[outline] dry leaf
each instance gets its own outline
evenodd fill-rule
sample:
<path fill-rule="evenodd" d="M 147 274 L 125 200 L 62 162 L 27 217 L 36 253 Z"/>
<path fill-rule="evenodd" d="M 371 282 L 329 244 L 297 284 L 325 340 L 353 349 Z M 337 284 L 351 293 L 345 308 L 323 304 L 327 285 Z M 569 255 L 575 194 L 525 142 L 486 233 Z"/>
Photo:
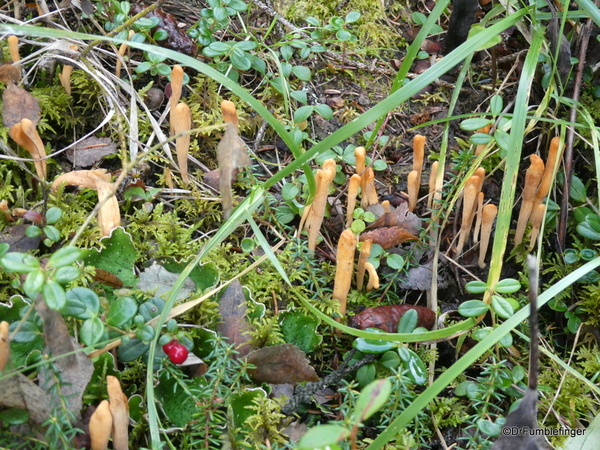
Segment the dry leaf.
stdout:
<path fill-rule="evenodd" d="M 3 93 L 3 122 L 6 127 L 11 128 L 16 124 L 21 122 L 22 119 L 26 118 L 31 120 L 35 126 L 39 121 L 41 111 L 38 100 L 28 93 L 25 89 L 21 88 L 10 82 Z"/>
<path fill-rule="evenodd" d="M 30 418 L 34 423 L 39 424 L 43 423 L 49 418 L 51 409 L 50 398 L 48 392 L 41 388 L 22 374 L 18 373 L 13 376 L 6 378 L 0 380 L 0 406 L 12 407 L 25 410 L 29 412 Z"/>
<path fill-rule="evenodd" d="M 118 289 L 122 288 L 124 285 L 122 281 L 116 276 L 111 273 L 99 268 L 95 268 L 94 280 L 108 286 Z"/>
<path fill-rule="evenodd" d="M 241 285 L 239 280 L 235 280 L 227 287 L 220 300 L 219 305 L 219 312 L 221 317 L 221 321 L 217 327 L 217 331 L 223 336 L 228 338 L 230 344 L 235 344 L 235 348 L 239 353 L 236 357 L 240 358 L 245 356 L 251 351 L 251 346 L 249 345 L 250 337 L 247 333 L 249 326 L 245 318 L 247 310 L 246 299 Z"/>
<path fill-rule="evenodd" d="M 408 203 L 403 202 L 393 211 L 383 215 L 366 229 L 367 231 L 377 229 L 375 228 L 390 227 L 401 227 L 413 235 L 418 235 L 422 226 L 421 219 L 416 215 L 408 210 Z"/>
<path fill-rule="evenodd" d="M 235 125 L 231 122 L 226 122 L 226 130 L 222 139 L 218 145 L 217 150 L 218 163 L 220 172 L 219 181 L 219 190 L 222 196 L 223 210 L 223 216 L 226 221 L 229 217 L 232 210 L 232 191 L 231 182 L 235 168 L 250 165 L 250 161 L 243 142 L 237 133 Z"/>
<path fill-rule="evenodd" d="M 7 84 L 14 83 L 18 83 L 22 80 L 20 69 L 12 64 L 5 64 L 0 65 L 0 82 Z"/>
<path fill-rule="evenodd" d="M 377 328 L 390 333 L 396 333 L 398 328 L 398 324 L 402 316 L 408 311 L 412 309 L 416 310 L 419 318 L 417 326 L 431 329 L 435 323 L 436 315 L 431 309 L 419 306 L 404 304 L 399 305 L 386 305 L 373 308 L 368 308 L 351 318 L 349 321 L 350 326 L 363 330 L 370 327 Z"/>
<path fill-rule="evenodd" d="M 248 363 L 253 364 L 257 368 L 248 370 L 250 377 L 254 382 L 259 383 L 263 382 L 274 384 L 294 383 L 295 384 L 307 381 L 318 381 L 318 377 L 315 371 L 306 358 L 306 354 L 293 344 L 284 344 L 275 346 L 266 347 L 250 352 L 246 358 Z"/>
<path fill-rule="evenodd" d="M 66 156 L 75 168 L 91 167 L 98 162 L 105 156 L 113 154 L 117 152 L 116 145 L 108 138 L 98 138 L 93 136 L 78 142 L 74 149 L 66 151 Z"/>
<path fill-rule="evenodd" d="M 0 243 L 8 243 L 10 247 L 10 252 L 19 252 L 24 253 L 33 250 L 38 249 L 41 239 L 39 236 L 35 237 L 30 237 L 26 236 L 25 232 L 29 225 L 27 224 L 20 224 L 5 229 L 3 233 L 0 236 Z"/>
<path fill-rule="evenodd" d="M 172 290 L 175 283 L 179 277 L 179 274 L 169 272 L 162 266 L 155 263 L 152 266 L 144 270 L 140 275 L 137 287 L 144 292 L 152 292 L 155 296 L 161 297 Z M 176 300 L 182 300 L 188 297 L 196 288 L 195 283 L 188 277 L 184 282 L 184 284 L 177 296 Z"/>
<path fill-rule="evenodd" d="M 362 233 L 359 240 L 362 242 L 368 239 L 372 240 L 374 244 L 379 244 L 384 249 L 388 249 L 408 241 L 414 240 L 418 240 L 418 237 L 412 234 L 402 227 L 396 226 L 397 227 L 384 228 L 380 228 Z"/>

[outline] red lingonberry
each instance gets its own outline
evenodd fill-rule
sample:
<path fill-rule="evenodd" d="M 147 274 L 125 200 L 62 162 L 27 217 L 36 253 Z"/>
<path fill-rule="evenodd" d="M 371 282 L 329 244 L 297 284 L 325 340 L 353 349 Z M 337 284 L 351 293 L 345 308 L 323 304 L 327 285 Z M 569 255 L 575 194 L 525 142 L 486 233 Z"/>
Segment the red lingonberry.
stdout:
<path fill-rule="evenodd" d="M 169 355 L 172 348 L 178 343 L 177 339 L 172 339 L 171 341 L 166 344 L 162 345 L 164 346 L 162 347 L 165 354 Z"/>
<path fill-rule="evenodd" d="M 181 344 L 177 343 L 169 350 L 168 356 L 172 363 L 177 364 L 182 364 L 187 358 L 189 353 L 186 347 Z"/>

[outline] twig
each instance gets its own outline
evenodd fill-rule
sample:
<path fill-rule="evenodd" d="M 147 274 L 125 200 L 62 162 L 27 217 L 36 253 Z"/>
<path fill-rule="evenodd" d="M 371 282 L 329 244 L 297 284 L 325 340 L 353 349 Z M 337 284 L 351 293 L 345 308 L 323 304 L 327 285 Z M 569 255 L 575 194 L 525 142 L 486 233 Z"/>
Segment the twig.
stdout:
<path fill-rule="evenodd" d="M 569 208 L 569 200 L 571 184 L 573 156 L 573 150 L 575 131 L 574 126 L 569 126 L 567 130 L 566 146 L 564 152 L 564 168 L 565 178 L 560 211 L 560 220 L 559 220 L 557 237 L 559 248 L 565 250 L 566 239 L 567 223 Z M 569 119 L 571 123 L 575 123 L 577 118 L 577 105 L 581 89 L 583 72 L 585 67 L 587 49 L 591 30 L 592 20 L 588 19 L 581 36 L 579 54 L 579 59 L 572 97 L 573 105 L 570 111 L 570 115 Z"/>

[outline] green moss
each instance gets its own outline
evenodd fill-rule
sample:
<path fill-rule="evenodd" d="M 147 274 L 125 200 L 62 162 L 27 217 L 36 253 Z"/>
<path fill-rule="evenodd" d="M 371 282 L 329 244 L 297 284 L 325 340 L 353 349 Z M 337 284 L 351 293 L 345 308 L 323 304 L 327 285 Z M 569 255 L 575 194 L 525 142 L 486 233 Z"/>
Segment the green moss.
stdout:
<path fill-rule="evenodd" d="M 256 443 L 269 441 L 273 443 L 283 443 L 287 442 L 287 438 L 282 434 L 282 422 L 286 417 L 280 412 L 284 400 L 272 399 L 267 397 L 259 396 L 253 400 L 252 404 L 246 408 L 254 412 L 245 422 L 247 426 L 247 436 L 244 441 L 244 445 L 252 449 L 256 448 Z"/>
<path fill-rule="evenodd" d="M 464 418 L 468 416 L 468 411 L 466 406 L 462 403 L 458 397 L 437 397 L 430 403 L 429 407 L 432 414 L 438 427 L 442 428 L 445 427 L 456 427 L 464 424 Z"/>

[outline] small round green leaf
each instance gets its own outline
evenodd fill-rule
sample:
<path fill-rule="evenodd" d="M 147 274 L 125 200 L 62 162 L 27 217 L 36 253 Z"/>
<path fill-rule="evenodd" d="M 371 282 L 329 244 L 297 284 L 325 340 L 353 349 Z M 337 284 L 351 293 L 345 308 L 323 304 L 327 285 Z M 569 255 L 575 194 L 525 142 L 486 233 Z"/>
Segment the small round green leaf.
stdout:
<path fill-rule="evenodd" d="M 471 293 L 476 294 L 484 293 L 488 289 L 488 285 L 485 282 L 481 281 L 471 281 L 466 284 L 465 287 L 466 290 Z"/>
<path fill-rule="evenodd" d="M 33 238 L 41 236 L 42 232 L 42 231 L 38 226 L 34 225 L 31 225 L 27 227 L 25 231 L 25 235 L 30 238 Z"/>
<path fill-rule="evenodd" d="M 294 123 L 297 124 L 304 121 L 308 119 L 308 118 L 312 113 L 315 107 L 311 106 L 302 106 L 297 110 L 295 111 L 293 116 L 294 120 Z"/>
<path fill-rule="evenodd" d="M 491 304 L 493 309 L 498 316 L 502 318 L 507 319 L 511 317 L 514 313 L 512 305 L 506 300 L 502 297 L 497 295 L 493 295 L 491 299 Z"/>
<path fill-rule="evenodd" d="M 137 338 L 131 338 L 128 342 L 124 343 L 119 347 L 118 352 L 119 359 L 124 362 L 129 362 L 134 360 L 145 354 L 149 350 L 149 345 L 143 342 Z"/>
<path fill-rule="evenodd" d="M 64 289 L 59 284 L 52 280 L 47 280 L 44 284 L 42 292 L 45 301 L 48 307 L 55 310 L 61 310 L 65 306 L 66 302 L 66 295 Z"/>
<path fill-rule="evenodd" d="M 303 81 L 310 81 L 311 77 L 311 72 L 309 68 L 305 66 L 293 66 L 292 71 L 293 74 L 299 79 Z"/>
<path fill-rule="evenodd" d="M 0 265 L 4 270 L 5 272 L 10 273 L 18 272 L 23 273 L 28 273 L 38 268 L 40 264 L 38 259 L 30 255 L 15 252 L 11 252 L 5 254 L 0 260 Z"/>
<path fill-rule="evenodd" d="M 72 246 L 65 246 L 53 253 L 50 257 L 46 266 L 48 268 L 54 267 L 58 268 L 72 264 L 82 257 L 82 250 L 76 247 Z"/>
<path fill-rule="evenodd" d="M 499 281 L 494 287 L 495 291 L 502 294 L 508 294 L 517 292 L 521 289 L 521 285 L 519 281 L 511 278 L 507 278 Z"/>
<path fill-rule="evenodd" d="M 566 264 L 572 264 L 576 263 L 579 259 L 580 257 L 579 252 L 575 249 L 571 248 L 564 250 L 563 257 Z"/>
<path fill-rule="evenodd" d="M 479 300 L 470 300 L 465 302 L 464 302 L 459 306 L 458 310 L 461 315 L 465 317 L 476 317 L 486 313 L 489 309 L 489 305 Z"/>
<path fill-rule="evenodd" d="M 300 192 L 300 188 L 296 185 L 292 183 L 286 183 L 283 187 L 281 192 L 282 196 L 285 201 L 289 201 L 295 198 Z"/>
<path fill-rule="evenodd" d="M 367 339 L 359 337 L 355 339 L 353 343 L 353 347 L 359 351 L 365 353 L 371 353 L 375 354 L 379 353 L 383 353 L 390 350 L 395 347 L 395 343 L 391 341 L 384 340 L 378 339 Z M 367 328 L 366 332 L 367 331 L 378 333 L 383 333 L 383 331 L 375 328 Z"/>
<path fill-rule="evenodd" d="M 91 317 L 93 318 L 86 319 L 83 323 L 80 330 L 79 337 L 86 345 L 90 346 L 95 344 L 101 339 L 104 332 L 104 325 L 101 319 L 97 317 Z"/>
<path fill-rule="evenodd" d="M 58 242 L 60 239 L 60 233 L 58 229 L 52 225 L 48 225 L 43 228 L 43 232 L 47 238 L 54 242 Z"/>
<path fill-rule="evenodd" d="M 80 276 L 81 272 L 77 267 L 73 266 L 66 266 L 58 268 L 53 274 L 51 278 L 58 283 L 62 285 L 66 284 L 75 280 Z"/>
<path fill-rule="evenodd" d="M 589 248 L 585 248 L 580 251 L 579 254 L 583 260 L 588 261 L 590 261 L 598 256 L 598 254 L 596 250 Z"/>
<path fill-rule="evenodd" d="M 494 423 L 488 420 L 484 419 L 477 420 L 477 426 L 480 431 L 488 436 L 495 437 L 499 435 L 501 429 L 500 425 Z"/>
<path fill-rule="evenodd" d="M 347 14 L 345 19 L 346 23 L 353 23 L 359 20 L 361 16 L 361 13 L 357 11 L 352 11 Z"/>
<path fill-rule="evenodd" d="M 379 364 L 384 365 L 382 366 L 392 369 L 398 368 L 401 363 L 401 361 L 397 353 L 393 351 L 389 351 L 385 353 L 384 353 L 379 361 Z"/>
<path fill-rule="evenodd" d="M 405 262 L 403 257 L 397 254 L 391 254 L 387 257 L 386 261 L 387 265 L 392 269 L 397 270 L 399 270 L 403 268 Z"/>
<path fill-rule="evenodd" d="M 67 293 L 67 297 L 70 306 L 72 304 L 75 309 L 79 311 L 82 305 L 86 310 L 73 316 L 82 319 L 87 319 L 98 315 L 100 307 L 100 300 L 97 294 L 93 291 L 87 288 L 81 287 L 77 287 L 69 290 Z"/>
<path fill-rule="evenodd" d="M 59 221 L 62 218 L 63 212 L 60 208 L 56 207 L 52 207 L 47 210 L 46 215 L 46 222 L 48 225 L 52 225 Z"/>
<path fill-rule="evenodd" d="M 243 252 L 248 253 L 252 251 L 253 251 L 256 246 L 256 243 L 254 239 L 250 238 L 243 238 L 240 245 Z"/>
<path fill-rule="evenodd" d="M 424 364 L 418 355 L 413 351 L 407 348 L 405 353 L 404 351 L 400 356 L 403 362 L 403 366 L 406 372 L 405 373 L 409 379 L 411 379 L 415 384 L 419 385 L 423 385 L 427 380 L 427 370 Z M 406 356 L 402 357 L 407 353 L 408 355 L 408 359 Z"/>
<path fill-rule="evenodd" d="M 111 302 L 109 309 L 106 316 L 106 323 L 117 328 L 121 327 L 134 318 L 138 309 L 137 304 L 132 297 L 121 297 Z"/>
<path fill-rule="evenodd" d="M 136 337 L 141 340 L 145 342 L 149 342 L 150 341 L 154 338 L 155 334 L 155 330 L 154 329 L 151 325 L 146 324 L 136 330 Z"/>
<path fill-rule="evenodd" d="M 584 203 L 586 201 L 587 197 L 586 187 L 580 178 L 574 175 L 572 175 L 571 181 L 570 198 L 575 201 L 580 203 Z"/>
<path fill-rule="evenodd" d="M 406 311 L 399 321 L 397 331 L 399 333 L 412 333 L 415 329 L 417 325 L 418 321 L 418 312 L 414 309 L 410 309 Z"/>
<path fill-rule="evenodd" d="M 7 425 L 18 425 L 26 423 L 29 419 L 29 413 L 22 409 L 14 408 L 10 408 L 4 410 L 0 412 L 0 421 Z"/>
<path fill-rule="evenodd" d="M 467 131 L 475 131 L 484 127 L 492 123 L 491 119 L 487 119 L 482 117 L 472 118 L 463 120 L 460 124 L 460 128 Z"/>
<path fill-rule="evenodd" d="M 361 387 L 365 386 L 372 382 L 375 378 L 376 374 L 376 368 L 374 364 L 366 364 L 358 369 L 356 376 L 356 380 Z"/>
<path fill-rule="evenodd" d="M 492 114 L 494 115 L 498 115 L 502 112 L 503 108 L 503 100 L 501 96 L 499 95 L 494 95 L 490 100 L 490 109 Z"/>
<path fill-rule="evenodd" d="M 42 268 L 38 268 L 28 273 L 28 274 L 22 287 L 26 295 L 31 299 L 35 300 L 37 296 L 42 290 L 44 284 L 45 278 L 45 272 Z"/>
<path fill-rule="evenodd" d="M 324 104 L 319 104 L 314 107 L 315 112 L 325 119 L 332 119 L 333 117 L 333 110 L 328 105 Z"/>

